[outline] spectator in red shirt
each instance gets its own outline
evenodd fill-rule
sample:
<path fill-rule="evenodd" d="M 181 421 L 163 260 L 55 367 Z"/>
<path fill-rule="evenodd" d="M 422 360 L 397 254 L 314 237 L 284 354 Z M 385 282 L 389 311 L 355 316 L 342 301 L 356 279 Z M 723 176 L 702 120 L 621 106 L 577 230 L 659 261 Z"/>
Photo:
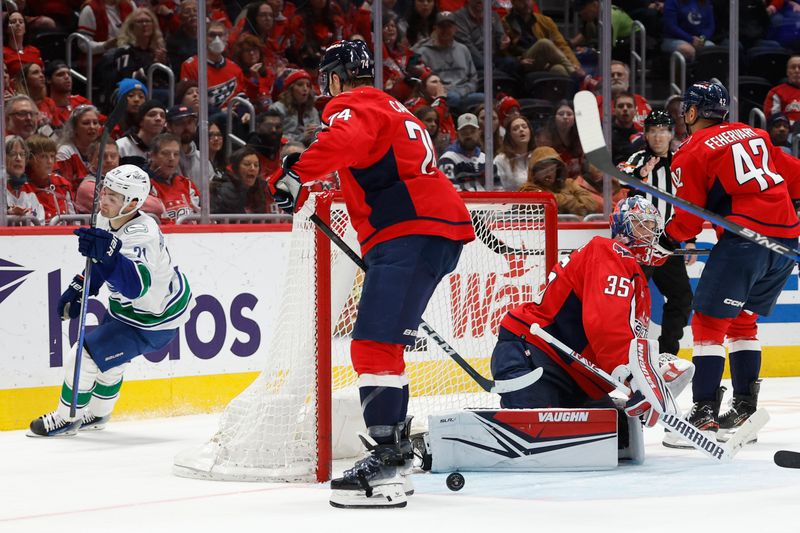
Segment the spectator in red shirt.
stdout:
<path fill-rule="evenodd" d="M 24 17 L 22 13 L 18 11 L 13 11 L 6 16 L 3 20 L 3 40 L 4 44 L 3 53 L 3 59 L 8 68 L 10 77 L 14 77 L 21 69 L 23 64 L 28 63 L 35 63 L 42 67 L 44 66 L 40 51 L 35 47 L 26 43 L 26 26 Z"/>
<path fill-rule="evenodd" d="M 98 139 L 89 144 L 86 150 L 86 155 L 88 159 L 86 173 L 83 177 L 76 191 L 74 205 L 77 213 L 91 213 L 93 205 L 96 172 L 99 160 L 99 154 L 100 140 Z M 109 171 L 119 166 L 119 152 L 116 144 L 113 139 L 107 138 L 104 150 L 102 171 L 104 176 Z"/>
<path fill-rule="evenodd" d="M 410 98 L 413 87 L 410 81 L 412 77 L 411 70 L 417 70 L 421 72 L 413 72 L 415 77 L 421 74 L 422 66 L 416 68 L 414 63 L 419 64 L 419 59 L 405 44 L 405 38 L 398 28 L 398 17 L 393 11 L 384 11 L 383 16 L 382 34 L 383 40 L 383 72 L 384 90 L 402 102 Z"/>
<path fill-rule="evenodd" d="M 30 96 L 35 103 L 39 112 L 39 121 L 40 127 L 47 125 L 51 127 L 48 133 L 52 133 L 53 129 L 60 129 L 61 123 L 56 124 L 58 111 L 56 104 L 51 98 L 47 96 L 47 90 L 44 73 L 42 67 L 35 63 L 25 63 L 17 74 L 15 81 L 15 85 L 18 94 L 24 94 Z"/>
<path fill-rule="evenodd" d="M 615 106 L 615 100 L 618 95 L 629 91 L 630 81 L 630 67 L 621 61 L 616 60 L 612 60 L 610 76 L 612 102 L 611 107 L 612 111 Z M 644 120 L 648 116 L 652 109 L 646 99 L 638 94 L 634 94 L 635 102 L 635 109 L 634 124 L 637 130 L 644 132 Z M 603 109 L 603 100 L 602 95 L 598 95 L 597 98 L 599 109 L 602 117 Z"/>
<path fill-rule="evenodd" d="M 198 25 L 197 10 L 197 0 L 183 0 L 176 8 L 176 14 L 173 18 L 176 22 L 175 26 L 168 29 L 169 34 L 166 41 L 166 45 L 170 66 L 174 72 L 179 72 L 182 63 L 189 58 L 197 54 L 197 42 L 196 38 Z"/>
<path fill-rule="evenodd" d="M 3 62 L 3 75 L 4 87 L 3 102 L 6 103 L 14 94 L 14 88 L 9 75 L 7 66 Z"/>
<path fill-rule="evenodd" d="M 439 76 L 433 73 L 431 69 L 425 68 L 420 79 L 421 80 L 417 87 L 417 95 L 405 103 L 406 107 L 413 112 L 423 106 L 429 106 L 435 110 L 439 116 L 439 132 L 445 134 L 450 138 L 449 143 L 455 142 L 456 138 L 456 128 L 446 100 L 447 94 L 447 90 Z"/>
<path fill-rule="evenodd" d="M 42 135 L 34 134 L 26 140 L 30 153 L 27 169 L 27 173 L 31 184 L 34 188 L 37 198 L 45 211 L 45 222 L 49 223 L 52 218 L 59 215 L 75 214 L 73 202 L 73 192 L 70 182 L 58 174 L 54 173 L 54 167 L 56 159 L 56 143 L 51 139 Z"/>
<path fill-rule="evenodd" d="M 226 48 L 228 32 L 223 23 L 219 22 L 211 22 L 208 26 L 206 41 L 207 45 L 207 60 L 208 98 L 209 105 L 224 109 L 231 98 L 245 92 L 246 83 L 244 75 L 240 67 L 234 62 L 225 58 L 223 54 Z M 181 67 L 180 79 L 198 81 L 198 59 L 196 55 L 184 61 Z"/>
<path fill-rule="evenodd" d="M 88 146 L 98 138 L 101 132 L 99 120 L 99 112 L 93 105 L 83 105 L 75 109 L 70 117 L 64 125 L 56 158 L 56 167 L 59 174 L 68 180 L 74 193 L 88 171 L 88 157 L 87 152 Z"/>
<path fill-rule="evenodd" d="M 289 43 L 288 26 L 285 17 L 282 23 L 276 23 L 275 8 L 267 1 L 256 1 L 248 4 L 245 9 L 245 14 L 237 28 L 231 35 L 231 46 L 241 35 L 250 34 L 259 39 L 265 57 L 269 63 L 273 63 L 283 55 Z"/>
<path fill-rule="evenodd" d="M 47 63 L 45 70 L 45 80 L 49 87 L 49 95 L 56 107 L 55 114 L 52 123 L 54 128 L 61 128 L 68 119 L 73 110 L 80 105 L 92 104 L 84 96 L 72 94 L 73 83 L 69 68 L 65 62 L 60 60 L 55 60 Z"/>
<path fill-rule="evenodd" d="M 293 63 L 303 68 L 316 68 L 321 58 L 322 51 L 334 42 L 342 39 L 345 22 L 342 11 L 338 5 L 330 0 L 308 0 L 308 2 L 299 9 L 289 23 L 290 44 L 286 51 L 287 58 Z"/>
<path fill-rule="evenodd" d="M 793 54 L 787 62 L 786 69 L 787 82 L 778 85 L 770 90 L 765 99 L 764 106 L 764 113 L 768 117 L 777 113 L 782 113 L 786 115 L 793 125 L 800 117 L 800 54 Z"/>
<path fill-rule="evenodd" d="M 162 224 L 173 224 L 182 216 L 200 211 L 200 197 L 198 189 L 190 179 L 180 174 L 179 164 L 180 158 L 180 140 L 172 134 L 164 133 L 156 136 L 152 143 L 148 170 L 151 180 L 151 194 L 161 201 L 162 211 L 160 215 Z"/>
<path fill-rule="evenodd" d="M 231 59 L 241 67 L 245 77 L 245 91 L 248 98 L 257 108 L 262 110 L 268 108 L 272 101 L 271 97 L 273 85 L 275 80 L 275 64 L 266 60 L 260 40 L 252 34 L 243 33 L 233 45 Z M 265 3 L 264 6 L 270 9 L 269 5 Z"/>

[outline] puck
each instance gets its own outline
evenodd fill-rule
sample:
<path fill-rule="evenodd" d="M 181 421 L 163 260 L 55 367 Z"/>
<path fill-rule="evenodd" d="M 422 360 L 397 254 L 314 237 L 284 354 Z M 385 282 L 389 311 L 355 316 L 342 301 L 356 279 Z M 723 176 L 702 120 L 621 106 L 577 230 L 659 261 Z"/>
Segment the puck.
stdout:
<path fill-rule="evenodd" d="M 797 469 L 800 468 L 800 453 L 786 450 L 782 450 L 775 453 L 774 457 L 774 461 L 778 466 L 786 468 L 793 468 Z"/>
<path fill-rule="evenodd" d="M 446 479 L 446 486 L 452 491 L 460 491 L 464 487 L 465 483 L 465 479 L 463 475 L 457 472 L 455 472 L 448 475 Z"/>

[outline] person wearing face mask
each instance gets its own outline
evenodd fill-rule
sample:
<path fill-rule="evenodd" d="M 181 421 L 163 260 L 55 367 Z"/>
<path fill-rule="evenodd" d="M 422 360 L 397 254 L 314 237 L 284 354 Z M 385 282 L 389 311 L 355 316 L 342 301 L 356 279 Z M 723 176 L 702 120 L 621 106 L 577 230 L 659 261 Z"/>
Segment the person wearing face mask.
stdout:
<path fill-rule="evenodd" d="M 225 25 L 220 22 L 211 22 L 208 26 L 206 42 L 208 54 L 207 59 L 208 63 L 206 68 L 208 83 L 208 104 L 224 110 L 232 97 L 245 93 L 246 83 L 245 77 L 239 65 L 224 57 L 228 35 Z M 180 71 L 180 80 L 198 81 L 198 56 L 196 55 L 183 62 Z"/>
<path fill-rule="evenodd" d="M 247 146 L 251 148 L 257 153 L 260 165 L 261 175 L 263 176 L 268 175 L 275 171 L 280 165 L 280 149 L 288 140 L 283 136 L 282 117 L 278 110 L 271 109 L 261 114 L 257 115 L 256 122 L 256 131 L 250 134 L 247 140 Z"/>
<path fill-rule="evenodd" d="M 21 137 L 13 135 L 8 137 L 5 143 L 6 157 L 6 177 L 7 181 L 6 196 L 7 214 L 14 216 L 34 216 L 42 225 L 45 219 L 44 210 L 37 198 L 33 186 L 28 182 L 28 178 L 25 172 L 26 164 L 29 154 L 27 146 Z"/>
<path fill-rule="evenodd" d="M 149 163 L 147 169 L 151 182 L 151 194 L 161 201 L 162 207 L 160 216 L 162 224 L 174 224 L 179 217 L 200 211 L 200 195 L 199 191 L 192 181 L 180 173 L 180 139 L 171 133 L 163 133 L 154 137 L 149 154 Z"/>

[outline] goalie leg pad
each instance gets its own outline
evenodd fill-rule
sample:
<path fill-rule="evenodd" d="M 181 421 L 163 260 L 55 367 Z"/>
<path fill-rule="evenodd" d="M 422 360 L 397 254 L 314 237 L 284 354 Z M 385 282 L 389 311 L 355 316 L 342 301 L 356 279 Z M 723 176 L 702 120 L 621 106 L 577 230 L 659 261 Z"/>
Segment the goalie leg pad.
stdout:
<path fill-rule="evenodd" d="M 601 470 L 616 468 L 618 455 L 617 412 L 614 408 L 601 409 L 546 409 L 480 410 L 458 411 L 429 417 L 429 442 L 433 472 L 464 471 L 495 471 L 518 472 Z"/>

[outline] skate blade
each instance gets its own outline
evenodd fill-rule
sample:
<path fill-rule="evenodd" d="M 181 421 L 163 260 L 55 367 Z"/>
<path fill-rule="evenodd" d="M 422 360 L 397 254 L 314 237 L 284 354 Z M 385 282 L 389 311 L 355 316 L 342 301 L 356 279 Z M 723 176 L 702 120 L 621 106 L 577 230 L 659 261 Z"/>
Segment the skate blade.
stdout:
<path fill-rule="evenodd" d="M 92 424 L 85 426 L 80 427 L 79 431 L 81 432 L 88 431 L 100 431 L 105 429 L 107 424 L 103 423 L 101 424 Z"/>
<path fill-rule="evenodd" d="M 43 438 L 45 439 L 50 438 L 54 438 L 73 437 L 77 435 L 78 430 L 76 429 L 50 435 L 41 435 L 33 433 L 30 429 L 26 431 L 26 437 L 37 438 Z"/>
<path fill-rule="evenodd" d="M 735 434 L 735 431 L 720 430 L 717 435 L 717 441 L 725 443 L 729 441 Z M 757 443 L 757 434 L 750 439 L 745 442 L 745 444 L 752 444 Z"/>
<path fill-rule="evenodd" d="M 674 434 L 667 430 L 662 440 L 662 446 L 673 449 L 694 449 L 695 447 L 691 445 L 682 437 L 673 435 Z M 716 439 L 716 438 L 713 432 L 701 431 L 702 434 L 712 441 Z"/>
<path fill-rule="evenodd" d="M 371 497 L 367 497 L 365 491 L 361 490 L 333 490 L 330 499 L 330 505 L 337 508 L 360 509 L 393 508 L 401 508 L 406 507 L 407 503 L 406 493 L 403 489 L 403 484 L 390 484 L 386 485 L 380 485 L 373 488 L 373 493 Z"/>

